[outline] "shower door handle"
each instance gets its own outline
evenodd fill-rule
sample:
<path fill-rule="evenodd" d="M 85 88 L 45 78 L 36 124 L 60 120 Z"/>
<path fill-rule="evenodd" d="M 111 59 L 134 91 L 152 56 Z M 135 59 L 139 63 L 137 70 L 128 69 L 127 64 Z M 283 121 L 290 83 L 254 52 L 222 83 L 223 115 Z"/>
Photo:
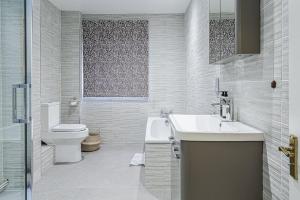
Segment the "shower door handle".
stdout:
<path fill-rule="evenodd" d="M 26 124 L 31 122 L 30 118 L 29 106 L 30 101 L 29 100 L 30 96 L 30 92 L 29 90 L 31 85 L 29 84 L 15 84 L 13 85 L 12 86 L 12 117 L 13 123 L 22 123 Z M 24 105 L 24 116 L 21 118 L 18 117 L 18 106 L 17 91 L 18 89 L 22 89 L 24 93 L 24 101 L 23 99 Z"/>

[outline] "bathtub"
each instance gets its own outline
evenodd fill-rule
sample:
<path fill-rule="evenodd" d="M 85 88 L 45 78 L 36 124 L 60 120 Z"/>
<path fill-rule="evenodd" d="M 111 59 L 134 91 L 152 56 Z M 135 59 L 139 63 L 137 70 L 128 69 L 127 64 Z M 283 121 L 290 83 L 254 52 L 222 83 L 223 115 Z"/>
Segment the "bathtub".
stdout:
<path fill-rule="evenodd" d="M 146 131 L 145 138 L 145 161 L 144 180 L 144 184 L 148 191 L 160 200 L 171 200 L 171 145 L 169 141 L 169 136 L 171 135 L 171 131 L 170 124 L 166 123 L 166 119 L 157 117 L 149 117 L 147 121 Z"/>
<path fill-rule="evenodd" d="M 169 143 L 169 136 L 171 135 L 171 131 L 170 124 L 168 123 L 166 123 L 166 119 L 165 118 L 153 117 L 149 117 L 147 121 L 146 132 L 145 138 L 145 142 L 146 144 L 157 143 L 159 144 L 164 143 Z"/>

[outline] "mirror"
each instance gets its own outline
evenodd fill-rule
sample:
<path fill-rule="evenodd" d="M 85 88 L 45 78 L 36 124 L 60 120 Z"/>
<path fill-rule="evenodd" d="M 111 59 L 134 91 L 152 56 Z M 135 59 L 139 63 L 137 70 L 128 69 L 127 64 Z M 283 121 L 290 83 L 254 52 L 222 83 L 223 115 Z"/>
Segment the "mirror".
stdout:
<path fill-rule="evenodd" d="M 209 57 L 209 63 L 215 63 L 221 60 L 234 56 L 236 52 L 235 43 L 236 18 L 235 13 L 235 4 L 236 0 L 210 0 L 209 26 L 209 42 L 210 46 L 209 51 L 210 56 Z"/>
<path fill-rule="evenodd" d="M 225 64 L 242 58 L 260 53 L 260 0 L 210 0 L 209 23 L 209 64 Z"/>
<path fill-rule="evenodd" d="M 235 4 L 236 0 L 222 0 L 221 3 L 221 18 L 220 22 L 221 32 L 221 39 L 220 39 L 222 43 L 221 54 L 221 59 L 225 59 L 234 56 L 236 52 L 235 43 L 235 39 L 236 23 L 235 8 Z"/>
<path fill-rule="evenodd" d="M 220 52 L 221 46 L 220 35 L 220 30 L 221 4 L 221 0 L 210 0 L 209 22 L 209 63 L 214 63 L 220 60 L 221 54 L 221 50 Z"/>

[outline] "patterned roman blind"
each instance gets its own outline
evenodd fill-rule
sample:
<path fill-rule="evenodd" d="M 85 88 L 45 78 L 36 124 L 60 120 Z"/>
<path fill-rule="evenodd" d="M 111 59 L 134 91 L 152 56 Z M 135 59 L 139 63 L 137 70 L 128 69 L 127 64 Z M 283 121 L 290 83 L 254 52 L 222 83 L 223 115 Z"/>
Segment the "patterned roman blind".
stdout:
<path fill-rule="evenodd" d="M 148 20 L 93 20 L 85 19 L 82 21 L 83 35 L 83 97 L 148 97 L 148 74 L 149 52 L 149 37 Z"/>

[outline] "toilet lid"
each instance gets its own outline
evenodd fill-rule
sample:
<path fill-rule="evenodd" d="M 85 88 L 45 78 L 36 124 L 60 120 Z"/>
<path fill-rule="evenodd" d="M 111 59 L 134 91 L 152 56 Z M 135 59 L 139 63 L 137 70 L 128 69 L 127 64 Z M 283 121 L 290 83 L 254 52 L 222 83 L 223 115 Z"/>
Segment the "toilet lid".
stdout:
<path fill-rule="evenodd" d="M 80 124 L 62 124 L 58 125 L 52 128 L 52 131 L 55 132 L 77 132 L 82 131 L 86 129 L 86 125 Z"/>

